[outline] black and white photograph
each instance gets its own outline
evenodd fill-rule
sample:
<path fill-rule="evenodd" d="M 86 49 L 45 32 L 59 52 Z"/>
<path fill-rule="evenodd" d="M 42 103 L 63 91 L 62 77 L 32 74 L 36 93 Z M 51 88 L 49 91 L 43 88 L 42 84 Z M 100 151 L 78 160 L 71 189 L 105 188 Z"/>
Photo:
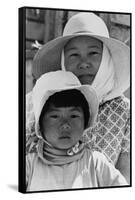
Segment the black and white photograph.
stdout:
<path fill-rule="evenodd" d="M 131 130 L 130 126 L 131 118 L 130 104 L 131 98 L 131 22 L 132 14 L 129 12 L 115 12 L 95 10 L 78 10 L 53 8 L 27 7 L 23 7 L 19 9 L 19 73 L 20 95 L 19 130 L 19 167 L 19 191 L 23 193 L 46 192 L 78 190 L 90 190 L 126 187 L 132 187 L 131 166 Z"/>

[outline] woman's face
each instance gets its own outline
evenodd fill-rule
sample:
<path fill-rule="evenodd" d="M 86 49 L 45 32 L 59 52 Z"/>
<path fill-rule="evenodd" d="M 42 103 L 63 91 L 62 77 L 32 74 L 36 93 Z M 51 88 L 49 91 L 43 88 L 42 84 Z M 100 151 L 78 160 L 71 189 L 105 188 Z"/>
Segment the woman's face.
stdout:
<path fill-rule="evenodd" d="M 84 116 L 82 108 L 78 107 L 56 107 L 53 105 L 51 105 L 48 110 L 44 115 L 41 122 L 42 126 L 42 133 L 44 138 L 51 144 L 55 147 L 61 149 L 66 149 L 70 148 L 77 143 L 81 136 L 82 136 L 84 129 Z"/>
<path fill-rule="evenodd" d="M 79 79 L 82 84 L 92 84 L 100 65 L 102 57 L 103 46 L 102 42 L 94 38 L 92 38 L 88 36 L 78 36 L 78 37 L 71 39 L 66 45 L 64 49 L 65 61 L 65 66 L 67 71 L 70 71 L 74 73 Z"/>

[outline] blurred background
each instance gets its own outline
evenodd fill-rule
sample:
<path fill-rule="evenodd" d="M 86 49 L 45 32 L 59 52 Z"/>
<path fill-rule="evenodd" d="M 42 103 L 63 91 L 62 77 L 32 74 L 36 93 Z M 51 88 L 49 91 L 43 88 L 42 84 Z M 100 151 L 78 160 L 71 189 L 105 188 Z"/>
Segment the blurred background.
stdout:
<path fill-rule="evenodd" d="M 61 35 L 62 35 L 63 30 L 65 25 L 69 18 L 80 11 L 61 10 L 55 9 L 42 9 L 30 8 L 26 8 L 26 93 L 30 92 L 32 89 L 35 81 L 33 76 L 32 73 L 32 61 L 35 54 L 38 49 L 39 48 L 44 44 L 50 40 L 51 40 Z M 123 42 L 129 46 L 130 48 L 130 39 L 131 23 L 130 14 L 113 13 L 99 12 L 95 11 L 97 12 L 91 11 L 93 12 L 101 17 L 105 22 L 106 23 L 109 30 L 110 36 L 119 40 Z M 125 94 L 129 99 L 130 97 L 130 89 L 128 89 L 125 93 Z"/>

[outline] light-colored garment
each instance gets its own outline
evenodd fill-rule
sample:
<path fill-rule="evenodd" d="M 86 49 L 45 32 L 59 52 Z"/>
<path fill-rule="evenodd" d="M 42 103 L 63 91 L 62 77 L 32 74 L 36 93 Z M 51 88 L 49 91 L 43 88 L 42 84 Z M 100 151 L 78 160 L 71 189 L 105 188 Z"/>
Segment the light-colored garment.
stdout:
<path fill-rule="evenodd" d="M 34 153 L 29 153 L 26 158 L 26 173 L 27 191 L 32 191 L 53 190 L 70 189 L 81 188 L 104 187 L 126 185 L 128 185 L 125 179 L 120 173 L 112 164 L 108 162 L 104 155 L 100 153 L 95 151 L 95 152 L 90 151 L 90 149 L 86 148 L 85 148 L 83 153 L 80 158 L 77 159 L 73 162 L 63 165 L 50 165 L 46 164 L 46 162 L 43 157 L 38 156 L 38 154 Z"/>
<path fill-rule="evenodd" d="M 95 89 L 99 99 L 99 102 L 106 101 L 114 98 L 118 96 L 119 95 L 121 95 L 123 91 L 119 90 L 116 94 L 114 91 L 114 88 L 117 87 L 117 78 L 114 69 L 113 62 L 112 58 L 108 49 L 104 44 L 103 47 L 103 51 L 102 60 L 100 64 L 100 66 L 95 78 L 92 84 L 91 84 L 94 89 Z"/>
<path fill-rule="evenodd" d="M 130 113 L 129 102 L 127 98 L 122 97 L 118 97 L 109 101 L 107 101 L 99 106 L 99 110 L 98 115 L 95 126 L 91 129 L 88 130 L 85 137 L 84 138 L 91 148 L 101 152 L 107 157 L 110 162 L 111 160 L 113 164 L 116 164 L 118 158 L 120 153 L 129 152 L 130 150 Z M 33 110 L 33 106 L 31 97 L 31 93 L 29 93 L 26 97 L 26 141 L 27 139 L 26 146 L 26 153 L 33 152 L 35 152 L 35 148 L 37 143 L 38 138 L 36 137 L 35 130 L 35 120 Z"/>

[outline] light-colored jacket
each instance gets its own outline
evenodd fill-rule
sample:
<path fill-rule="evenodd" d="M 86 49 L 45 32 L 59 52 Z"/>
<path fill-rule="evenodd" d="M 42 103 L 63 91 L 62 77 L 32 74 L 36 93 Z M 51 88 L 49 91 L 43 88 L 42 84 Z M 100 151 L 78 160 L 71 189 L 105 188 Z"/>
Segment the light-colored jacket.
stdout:
<path fill-rule="evenodd" d="M 96 151 L 93 152 L 86 148 L 83 155 L 80 159 L 65 165 L 49 165 L 45 164 L 44 159 L 45 158 L 41 159 L 36 153 L 31 153 L 27 155 L 26 160 L 26 177 L 27 191 L 40 191 L 68 189 L 77 188 L 81 188 L 104 187 L 117 186 L 124 185 L 128 185 L 128 184 L 125 179 L 121 174 L 111 163 L 107 161 L 106 157 L 101 153 Z"/>

